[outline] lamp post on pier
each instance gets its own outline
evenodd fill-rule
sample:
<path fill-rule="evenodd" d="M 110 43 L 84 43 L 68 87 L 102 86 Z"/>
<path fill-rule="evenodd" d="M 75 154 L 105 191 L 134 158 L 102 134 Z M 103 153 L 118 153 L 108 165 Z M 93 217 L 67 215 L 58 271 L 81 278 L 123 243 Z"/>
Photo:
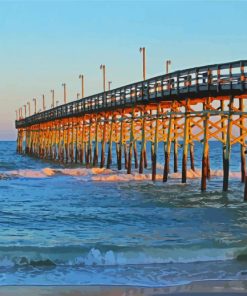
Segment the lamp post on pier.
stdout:
<path fill-rule="evenodd" d="M 112 89 L 111 88 L 112 81 L 108 81 L 108 90 Z"/>
<path fill-rule="evenodd" d="M 66 105 L 67 101 L 67 97 L 66 88 L 66 83 L 63 83 L 62 85 L 64 89 L 64 102 Z"/>
<path fill-rule="evenodd" d="M 34 104 L 34 114 L 36 114 L 37 110 L 37 99 L 35 98 L 33 98 Z"/>
<path fill-rule="evenodd" d="M 142 58 L 143 74 L 143 80 L 146 80 L 146 48 L 144 47 L 140 47 L 140 50 L 139 48 L 141 55 L 142 53 Z"/>
<path fill-rule="evenodd" d="M 166 74 L 170 73 L 169 72 L 169 67 L 171 64 L 171 60 L 167 60 L 166 63 Z"/>
<path fill-rule="evenodd" d="M 77 101 L 80 97 L 80 93 L 77 93 Z"/>
<path fill-rule="evenodd" d="M 19 108 L 19 116 L 21 120 L 22 118 L 22 108 Z"/>
<path fill-rule="evenodd" d="M 24 107 L 24 113 L 26 119 L 26 105 L 22 106 Z"/>
<path fill-rule="evenodd" d="M 84 77 L 81 73 L 79 76 L 79 79 L 81 79 L 81 93 L 83 99 L 84 97 Z"/>
<path fill-rule="evenodd" d="M 49 91 L 52 93 L 52 103 L 51 107 L 54 108 L 55 106 L 55 99 L 54 90 L 53 89 Z"/>
<path fill-rule="evenodd" d="M 106 67 L 103 63 L 102 65 L 101 63 L 100 68 L 102 70 L 103 76 L 103 90 L 105 93 L 106 89 Z"/>
<path fill-rule="evenodd" d="M 29 114 L 29 117 L 31 115 L 30 104 L 30 102 L 27 102 Z"/>
<path fill-rule="evenodd" d="M 43 105 L 43 110 L 44 112 L 46 108 L 45 105 L 45 97 L 43 93 L 42 97 Z"/>

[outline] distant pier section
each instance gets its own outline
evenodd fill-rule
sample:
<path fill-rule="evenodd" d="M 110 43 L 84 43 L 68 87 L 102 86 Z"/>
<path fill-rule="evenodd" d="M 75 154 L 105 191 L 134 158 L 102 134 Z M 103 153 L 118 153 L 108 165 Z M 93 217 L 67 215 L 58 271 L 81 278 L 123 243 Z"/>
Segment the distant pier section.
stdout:
<path fill-rule="evenodd" d="M 16 128 L 18 129 L 17 152 L 64 163 L 80 163 L 88 167 L 97 166 L 110 168 L 113 164 L 112 150 L 116 151 L 116 165 L 119 170 L 126 169 L 126 173 L 130 174 L 134 168 L 143 174 L 148 164 L 146 143 L 151 143 L 151 154 L 152 180 L 156 181 L 156 172 L 158 144 L 162 142 L 164 146 L 164 158 L 163 181 L 167 182 L 170 171 L 170 155 L 172 150 L 174 172 L 180 170 L 182 174 L 181 181 L 186 184 L 188 166 L 195 171 L 194 158 L 194 144 L 197 140 L 203 145 L 201 171 L 201 190 L 206 191 L 207 181 L 210 177 L 210 161 L 209 140 L 215 140 L 222 143 L 223 183 L 223 191 L 228 191 L 230 157 L 232 146 L 238 144 L 240 156 L 241 182 L 245 183 L 244 200 L 247 201 L 246 153 L 247 123 L 247 59 L 228 63 L 209 65 L 174 72 L 134 83 L 77 100 L 24 118 L 20 117 L 16 120 Z M 181 168 L 178 167 L 178 150 L 182 148 L 182 155 Z"/>

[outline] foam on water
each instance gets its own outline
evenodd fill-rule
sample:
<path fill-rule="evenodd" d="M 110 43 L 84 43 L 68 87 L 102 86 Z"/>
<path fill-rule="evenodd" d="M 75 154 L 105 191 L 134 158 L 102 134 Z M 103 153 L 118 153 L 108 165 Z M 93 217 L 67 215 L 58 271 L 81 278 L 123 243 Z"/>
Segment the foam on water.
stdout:
<path fill-rule="evenodd" d="M 51 168 L 47 167 L 40 170 L 33 170 L 29 169 L 23 170 L 16 170 L 5 173 L 5 175 L 9 176 L 29 178 L 43 178 L 50 177 L 58 175 L 63 175 L 79 177 L 87 176 L 93 181 L 112 182 L 116 181 L 120 182 L 129 181 L 147 181 L 152 179 L 152 175 L 146 170 L 145 174 L 140 174 L 136 171 L 128 175 L 125 170 L 120 171 L 102 168 L 69 168 L 59 169 Z M 187 179 L 197 179 L 201 178 L 201 170 L 197 169 L 194 171 L 190 169 L 187 172 Z M 223 170 L 211 170 L 211 177 L 223 177 Z M 180 179 L 182 175 L 181 171 L 176 173 L 169 173 L 169 179 Z M 229 175 L 230 178 L 241 178 L 241 172 L 230 172 Z M 164 175 L 158 172 L 156 176 L 156 180 L 162 180 Z"/>
<path fill-rule="evenodd" d="M 247 257 L 247 251 L 245 247 L 231 248 L 207 248 L 196 249 L 189 247 L 182 248 L 177 247 L 173 249 L 145 247 L 141 248 L 127 248 L 127 249 L 119 247 L 118 250 L 102 250 L 99 248 L 92 248 L 88 250 L 84 248 L 69 246 L 68 247 L 58 248 L 27 248 L 23 247 L 11 252 L 7 250 L 0 252 L 0 267 L 27 266 L 35 266 L 44 267 L 53 265 L 60 266 L 114 266 L 137 265 L 148 265 L 172 263 L 185 263 L 217 261 L 233 260 L 234 259 L 242 260 Z"/>

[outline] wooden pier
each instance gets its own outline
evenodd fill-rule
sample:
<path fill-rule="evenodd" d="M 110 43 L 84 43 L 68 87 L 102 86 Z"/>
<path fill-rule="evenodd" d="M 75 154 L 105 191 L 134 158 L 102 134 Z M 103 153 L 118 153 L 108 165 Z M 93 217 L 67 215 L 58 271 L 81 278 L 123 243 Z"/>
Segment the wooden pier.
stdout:
<path fill-rule="evenodd" d="M 228 63 L 203 66 L 174 72 L 107 91 L 62 105 L 25 118 L 18 118 L 15 125 L 18 130 L 17 147 L 18 152 L 46 159 L 68 163 L 79 163 L 87 167 L 97 166 L 110 168 L 113 164 L 112 150 L 116 149 L 116 165 L 119 170 L 126 169 L 128 174 L 132 173 L 132 168 L 138 169 L 141 175 L 147 166 L 147 142 L 151 143 L 152 180 L 156 181 L 157 150 L 160 142 L 164 143 L 164 159 L 163 182 L 168 181 L 171 149 L 173 149 L 174 172 L 178 172 L 178 150 L 182 148 L 182 183 L 187 181 L 187 160 L 190 159 L 190 168 L 194 171 L 194 144 L 197 140 L 203 144 L 202 163 L 201 190 L 206 190 L 207 181 L 210 177 L 210 161 L 209 140 L 216 140 L 222 143 L 223 183 L 223 191 L 228 191 L 229 171 L 229 165 L 232 145 L 240 144 L 241 172 L 241 182 L 245 183 L 244 198 L 247 202 L 246 152 L 247 124 L 247 60 Z M 138 152 L 137 145 L 141 147 Z"/>

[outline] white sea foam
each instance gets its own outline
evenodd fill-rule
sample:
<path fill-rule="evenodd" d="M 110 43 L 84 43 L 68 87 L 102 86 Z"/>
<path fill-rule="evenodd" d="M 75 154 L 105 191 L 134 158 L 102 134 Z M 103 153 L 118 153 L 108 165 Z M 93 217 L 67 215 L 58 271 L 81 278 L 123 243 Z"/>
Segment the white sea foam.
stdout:
<path fill-rule="evenodd" d="M 122 181 L 147 181 L 152 179 L 152 175 L 151 174 L 147 174 L 131 173 L 133 174 L 119 173 L 115 172 L 113 173 L 108 175 L 102 176 L 92 176 L 92 180 L 95 181 L 103 181 L 107 182 Z M 162 180 L 163 176 L 161 174 L 157 174 L 156 177 L 157 180 Z"/>
<path fill-rule="evenodd" d="M 11 267 L 15 265 L 48 266 L 54 265 L 71 266 L 105 266 L 142 265 L 176 263 L 190 263 L 197 262 L 222 261 L 236 259 L 239 254 L 247 252 L 245 248 L 212 248 L 192 249 L 184 247 L 185 248 L 174 248 L 170 249 L 162 248 L 145 248 L 134 250 L 111 250 L 103 251 L 98 248 L 93 248 L 88 251 L 81 251 L 80 254 L 66 251 L 65 253 L 56 252 L 50 253 L 44 252 L 43 254 L 41 249 L 39 252 L 23 252 L 20 258 L 15 252 L 11 257 L 11 254 L 1 254 L 0 259 L 0 267 Z"/>
<path fill-rule="evenodd" d="M 37 170 L 27 169 L 15 170 L 7 172 L 6 171 L 6 175 L 13 176 L 29 178 L 43 178 L 50 177 L 55 175 L 60 174 L 71 176 L 87 176 L 101 174 L 109 174 L 113 173 L 113 171 L 108 169 L 102 168 L 92 168 L 88 169 L 84 168 L 66 168 L 62 169 L 48 168 L 43 168 L 45 169 Z"/>
<path fill-rule="evenodd" d="M 11 176 L 21 177 L 30 178 L 43 178 L 49 176 L 42 170 L 34 170 L 28 169 L 24 169 L 22 170 L 17 170 L 6 172 L 6 174 L 9 174 Z"/>
<path fill-rule="evenodd" d="M 144 174 L 140 174 L 136 171 L 128 175 L 125 170 L 120 171 L 102 168 L 88 168 L 90 169 L 82 168 L 65 168 L 61 169 L 53 168 L 43 168 L 45 169 L 37 170 L 25 169 L 6 172 L 5 174 L 11 176 L 29 178 L 43 178 L 52 177 L 59 174 L 64 175 L 79 177 L 89 177 L 89 180 L 96 181 L 107 182 L 111 182 L 142 181 L 147 181 L 152 180 L 152 176 L 148 169 Z M 196 179 L 201 178 L 201 170 L 197 169 L 194 171 L 190 169 L 187 172 L 187 179 Z M 223 177 L 223 170 L 211 170 L 211 177 Z M 182 175 L 181 171 L 176 173 L 170 173 L 168 177 L 170 179 L 181 179 Z M 230 172 L 229 175 L 230 178 L 240 178 L 242 173 L 238 172 Z M 163 180 L 163 174 L 159 171 L 156 176 L 156 180 Z"/>

